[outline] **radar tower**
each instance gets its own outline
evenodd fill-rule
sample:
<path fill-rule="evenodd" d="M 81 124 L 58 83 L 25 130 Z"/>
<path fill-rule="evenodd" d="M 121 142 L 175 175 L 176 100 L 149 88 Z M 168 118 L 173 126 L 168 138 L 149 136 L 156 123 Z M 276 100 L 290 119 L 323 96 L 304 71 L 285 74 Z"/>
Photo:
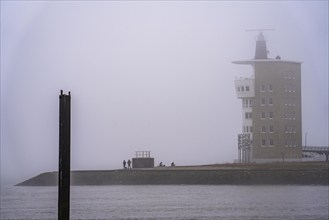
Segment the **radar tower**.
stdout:
<path fill-rule="evenodd" d="M 269 51 L 267 50 L 265 36 L 264 38 L 263 32 L 266 31 L 273 31 L 276 29 L 248 29 L 245 31 L 249 32 L 251 31 L 256 32 L 254 31 L 259 32 L 259 35 L 257 37 L 256 44 L 255 55 L 254 59 L 268 59 L 268 57 L 267 56 Z"/>

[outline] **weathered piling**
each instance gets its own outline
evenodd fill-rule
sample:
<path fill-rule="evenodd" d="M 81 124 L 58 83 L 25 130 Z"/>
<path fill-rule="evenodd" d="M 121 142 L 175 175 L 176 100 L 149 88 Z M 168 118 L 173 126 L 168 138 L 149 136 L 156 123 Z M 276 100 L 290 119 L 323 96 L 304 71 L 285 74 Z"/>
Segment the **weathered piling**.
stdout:
<path fill-rule="evenodd" d="M 59 98 L 59 164 L 58 187 L 58 220 L 69 220 L 70 208 L 70 114 L 71 109 L 70 105 L 71 99 L 70 91 L 68 95 L 65 94 L 64 95 L 62 89 Z"/>

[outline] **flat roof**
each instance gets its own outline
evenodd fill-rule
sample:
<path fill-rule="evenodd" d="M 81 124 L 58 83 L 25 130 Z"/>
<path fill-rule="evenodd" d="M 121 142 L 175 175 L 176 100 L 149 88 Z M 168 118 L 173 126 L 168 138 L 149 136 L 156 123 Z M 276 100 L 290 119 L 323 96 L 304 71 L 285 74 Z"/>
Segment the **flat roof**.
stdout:
<path fill-rule="evenodd" d="M 237 64 L 251 64 L 251 65 L 258 62 L 282 62 L 297 63 L 301 64 L 303 62 L 299 61 L 288 60 L 276 59 L 250 59 L 248 60 L 242 60 L 232 61 L 232 63 Z"/>

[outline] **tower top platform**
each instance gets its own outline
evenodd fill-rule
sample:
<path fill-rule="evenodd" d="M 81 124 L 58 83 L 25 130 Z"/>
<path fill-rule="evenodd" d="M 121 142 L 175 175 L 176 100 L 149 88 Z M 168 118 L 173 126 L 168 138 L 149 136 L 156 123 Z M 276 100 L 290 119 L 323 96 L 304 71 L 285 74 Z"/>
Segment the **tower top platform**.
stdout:
<path fill-rule="evenodd" d="M 254 65 L 255 63 L 268 62 L 284 62 L 293 63 L 297 63 L 301 64 L 303 62 L 299 61 L 290 60 L 274 59 L 249 59 L 245 60 L 241 60 L 233 61 L 231 62 L 235 64 Z"/>

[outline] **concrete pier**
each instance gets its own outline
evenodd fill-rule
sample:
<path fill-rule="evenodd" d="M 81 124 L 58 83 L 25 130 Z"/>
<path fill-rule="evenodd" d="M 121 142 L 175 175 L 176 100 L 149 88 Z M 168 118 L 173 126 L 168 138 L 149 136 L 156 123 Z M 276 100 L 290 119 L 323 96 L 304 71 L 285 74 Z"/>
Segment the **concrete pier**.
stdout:
<path fill-rule="evenodd" d="M 124 170 L 123 169 L 117 170 L 71 171 L 71 185 L 137 185 L 150 184 L 154 185 L 173 184 L 208 184 L 219 185 L 223 184 L 242 185 L 255 185 L 259 184 L 278 185 L 290 184 L 299 185 L 329 185 L 329 170 L 328 163 L 307 163 L 288 163 L 266 164 L 234 164 L 209 166 L 169 167 L 164 167 Z M 41 174 L 17 185 L 24 186 L 51 186 L 57 184 L 58 172 L 50 172 Z"/>

